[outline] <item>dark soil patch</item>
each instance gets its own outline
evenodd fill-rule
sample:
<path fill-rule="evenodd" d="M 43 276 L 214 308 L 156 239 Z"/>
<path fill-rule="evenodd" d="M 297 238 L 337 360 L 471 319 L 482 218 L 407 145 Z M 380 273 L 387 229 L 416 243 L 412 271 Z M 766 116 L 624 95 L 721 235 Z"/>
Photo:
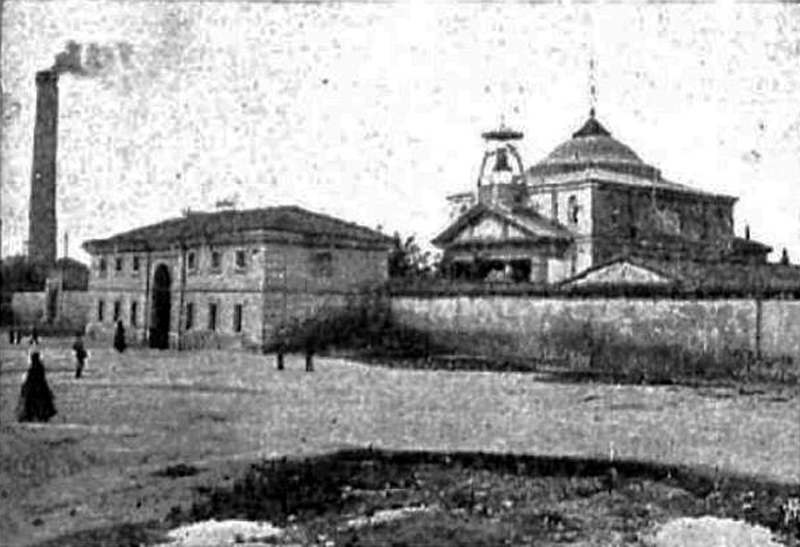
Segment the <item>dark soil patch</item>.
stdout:
<path fill-rule="evenodd" d="M 171 515 L 173 524 L 209 519 L 239 518 L 269 521 L 282 526 L 292 521 L 305 527 L 312 538 L 321 534 L 334 540 L 336 545 L 531 545 L 538 542 L 585 541 L 605 543 L 621 540 L 634 543 L 656 524 L 680 516 L 712 515 L 745 520 L 765 526 L 796 544 L 800 537 L 796 523 L 787 523 L 782 509 L 787 499 L 800 497 L 800 486 L 762 482 L 755 479 L 633 461 L 614 461 L 473 453 L 386 452 L 367 450 L 352 450 L 306 460 L 267 461 L 253 466 L 231 487 L 198 493 L 195 503 Z M 348 527 L 347 520 L 402 507 L 428 507 L 429 511 L 414 512 L 399 520 Z"/>
<path fill-rule="evenodd" d="M 169 478 L 178 478 L 192 476 L 196 475 L 200 470 L 196 467 L 192 465 L 188 465 L 180 462 L 179 464 L 168 466 L 162 469 L 153 472 L 153 476 Z"/>
<path fill-rule="evenodd" d="M 741 519 L 768 527 L 788 545 L 800 545 L 798 521 L 787 521 L 783 508 L 789 499 L 800 497 L 800 486 L 760 481 L 751 477 L 724 475 L 711 471 L 641 462 L 478 453 L 396 452 L 356 449 L 305 459 L 270 460 L 249 466 L 235 481 L 212 487 L 198 487 L 187 505 L 173 507 L 160 521 L 119 525 L 77 532 L 39 545 L 44 546 L 67 545 L 141 545 L 162 542 L 167 528 L 195 521 L 232 518 L 270 521 L 277 525 L 299 527 L 304 538 L 329 538 L 337 546 L 377 546 L 532 545 L 570 543 L 641 545 L 642 538 L 657 525 L 677 517 L 705 515 Z M 394 520 L 379 519 L 387 510 L 418 508 Z"/>

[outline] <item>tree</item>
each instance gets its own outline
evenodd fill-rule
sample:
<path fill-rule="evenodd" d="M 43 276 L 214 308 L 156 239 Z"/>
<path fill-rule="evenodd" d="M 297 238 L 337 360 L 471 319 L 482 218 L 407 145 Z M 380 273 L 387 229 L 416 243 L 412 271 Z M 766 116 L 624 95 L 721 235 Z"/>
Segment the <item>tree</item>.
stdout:
<path fill-rule="evenodd" d="M 17 255 L 4 259 L 0 268 L 0 276 L 3 282 L 3 292 L 40 291 L 44 289 L 45 283 L 47 276 L 47 268 L 42 265 L 29 262 L 25 256 Z"/>
<path fill-rule="evenodd" d="M 437 261 L 430 251 L 423 251 L 412 235 L 404 239 L 396 231 L 393 237 L 394 244 L 389 256 L 389 276 L 392 278 L 403 278 L 426 277 L 434 274 L 437 270 Z"/>

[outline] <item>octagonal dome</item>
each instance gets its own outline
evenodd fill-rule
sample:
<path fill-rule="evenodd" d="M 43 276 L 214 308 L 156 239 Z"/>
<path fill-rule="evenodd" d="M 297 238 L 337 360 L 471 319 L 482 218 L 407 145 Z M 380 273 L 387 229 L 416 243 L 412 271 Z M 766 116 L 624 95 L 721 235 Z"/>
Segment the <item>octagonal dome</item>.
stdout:
<path fill-rule="evenodd" d="M 615 139 L 607 129 L 597 120 L 592 112 L 589 118 L 580 129 L 573 134 L 571 139 L 559 145 L 542 160 L 528 170 L 529 176 L 540 177 L 555 174 L 567 173 L 584 169 L 588 167 L 598 167 L 617 172 L 648 177 L 659 176 L 658 170 L 642 161 L 630 147 Z"/>

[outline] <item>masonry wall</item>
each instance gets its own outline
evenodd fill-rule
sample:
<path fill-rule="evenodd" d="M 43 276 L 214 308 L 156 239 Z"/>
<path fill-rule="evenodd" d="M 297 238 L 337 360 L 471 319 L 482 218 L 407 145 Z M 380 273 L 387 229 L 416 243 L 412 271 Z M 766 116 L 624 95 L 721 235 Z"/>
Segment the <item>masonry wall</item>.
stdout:
<path fill-rule="evenodd" d="M 702 249 L 713 247 L 719 250 L 727 247 L 732 237 L 732 203 L 710 196 L 657 191 L 654 198 L 652 190 L 637 188 L 622 188 L 611 185 L 598 185 L 594 189 L 592 206 L 593 236 L 596 240 L 594 251 L 594 263 L 600 263 L 629 251 L 634 240 L 645 240 L 665 246 L 664 252 L 680 254 L 688 252 L 698 253 L 702 256 L 707 253 Z M 678 235 L 696 244 L 697 249 L 689 249 L 682 244 L 675 246 L 671 239 Z"/>
<path fill-rule="evenodd" d="M 394 297 L 391 301 L 391 314 L 397 324 L 433 333 L 435 340 L 451 344 L 468 353 L 505 353 L 520 356 L 540 357 L 545 349 L 551 352 L 554 339 L 565 332 L 578 333 L 588 328 L 595 334 L 602 333 L 617 340 L 641 344 L 677 345 L 693 350 L 712 353 L 741 349 L 756 351 L 756 344 L 760 342 L 762 354 L 768 357 L 793 356 L 795 363 L 800 363 L 800 307 L 800 301 L 772 300 L 761 303 L 760 319 L 756 301 L 751 299 L 712 300 L 632 299 L 585 299 L 491 296 L 465 297 Z"/>
<path fill-rule="evenodd" d="M 12 295 L 12 309 L 17 323 L 23 325 L 37 323 L 43 321 L 45 316 L 45 311 L 46 293 L 43 291 L 35 292 L 17 292 Z"/>
<path fill-rule="evenodd" d="M 61 291 L 57 293 L 56 314 L 54 322 L 56 326 L 78 330 L 85 327 L 89 310 L 92 304 L 92 297 L 87 291 Z M 37 292 L 19 292 L 13 294 L 11 306 L 18 324 L 25 325 L 44 322 L 46 318 L 47 294 L 44 290 Z"/>
<path fill-rule="evenodd" d="M 99 339 L 112 336 L 115 321 L 114 308 L 117 302 L 129 341 L 146 341 L 149 316 L 152 312 L 153 277 L 158 266 L 167 266 L 171 282 L 170 345 L 191 348 L 214 347 L 258 347 L 280 322 L 292 317 L 304 318 L 310 309 L 329 306 L 353 293 L 383 283 L 387 277 L 387 251 L 297 244 L 263 243 L 237 243 L 225 245 L 198 245 L 181 252 L 178 248 L 150 253 L 109 253 L 93 257 L 90 280 L 91 301 L 86 312 L 91 334 Z M 234 311 L 237 304 L 242 306 L 241 331 L 235 330 Z M 235 259 L 236 250 L 245 252 L 245 267 L 237 267 Z M 209 319 L 211 304 L 216 305 L 216 325 L 212 331 Z M 211 258 L 214 251 L 220 254 L 220 265 L 213 267 Z M 189 304 L 193 307 L 191 325 L 187 324 Z M 138 271 L 133 268 L 133 256 L 138 256 Z M 134 302 L 136 306 L 136 324 L 131 316 Z M 102 272 L 100 266 L 101 257 L 105 259 L 106 269 Z M 102 320 L 97 314 L 101 301 L 103 308 Z M 115 267 L 118 258 L 122 259 L 120 271 Z"/>

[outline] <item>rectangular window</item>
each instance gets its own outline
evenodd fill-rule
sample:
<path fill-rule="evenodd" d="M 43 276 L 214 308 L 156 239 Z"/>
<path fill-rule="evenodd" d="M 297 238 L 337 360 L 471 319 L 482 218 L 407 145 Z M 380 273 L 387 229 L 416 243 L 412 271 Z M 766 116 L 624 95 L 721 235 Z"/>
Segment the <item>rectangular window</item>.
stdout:
<path fill-rule="evenodd" d="M 194 325 L 194 303 L 188 302 L 186 306 L 185 326 L 186 330 L 191 330 Z"/>
<path fill-rule="evenodd" d="M 100 277 L 104 277 L 107 275 L 107 271 L 108 267 L 106 258 L 102 257 L 99 260 L 99 273 Z"/>
<path fill-rule="evenodd" d="M 244 250 L 237 250 L 235 254 L 235 265 L 237 269 L 245 269 L 247 265 L 246 262 L 246 254 Z"/>
<path fill-rule="evenodd" d="M 115 322 L 119 320 L 121 316 L 121 301 L 115 301 L 113 305 L 113 319 Z"/>
<path fill-rule="evenodd" d="M 116 257 L 115 260 L 115 271 L 118 272 L 122 272 L 123 268 L 123 258 L 121 257 Z"/>
<path fill-rule="evenodd" d="M 104 303 L 103 299 L 98 301 L 97 310 L 97 321 L 101 323 L 104 319 Z"/>
<path fill-rule="evenodd" d="M 233 312 L 233 328 L 234 332 L 239 333 L 242 331 L 242 320 L 243 308 L 242 304 L 235 304 Z"/>
<path fill-rule="evenodd" d="M 222 260 L 221 253 L 218 251 L 212 251 L 211 256 L 211 269 L 214 271 L 221 271 Z"/>
<path fill-rule="evenodd" d="M 217 321 L 218 307 L 216 303 L 210 303 L 208 310 L 208 330 L 212 331 L 216 330 Z"/>
<path fill-rule="evenodd" d="M 333 273 L 333 264 L 332 253 L 328 252 L 320 252 L 314 254 L 312 257 L 312 274 L 317 277 L 332 277 Z"/>
<path fill-rule="evenodd" d="M 196 261 L 196 256 L 195 252 L 189 252 L 187 255 L 187 267 L 188 271 L 193 272 L 195 271 L 197 266 Z"/>
<path fill-rule="evenodd" d="M 140 269 L 140 258 L 137 256 L 133 256 L 132 259 L 132 270 L 134 273 L 138 273 Z"/>
<path fill-rule="evenodd" d="M 130 305 L 130 324 L 133 328 L 138 326 L 138 302 L 134 301 Z"/>

